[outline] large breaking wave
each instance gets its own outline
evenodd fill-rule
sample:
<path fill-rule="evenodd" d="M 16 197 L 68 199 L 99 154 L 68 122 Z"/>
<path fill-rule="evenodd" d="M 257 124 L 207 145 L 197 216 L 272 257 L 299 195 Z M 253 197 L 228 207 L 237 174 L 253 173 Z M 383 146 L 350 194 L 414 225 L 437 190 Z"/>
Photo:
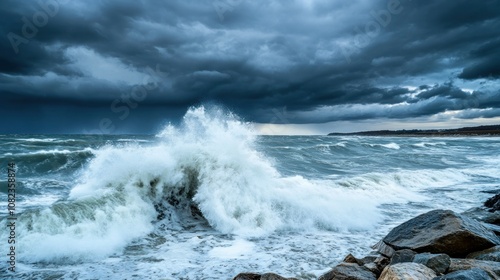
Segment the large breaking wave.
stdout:
<path fill-rule="evenodd" d="M 377 206 L 385 202 L 420 198 L 413 193 L 397 185 L 399 177 L 380 183 L 386 177 L 374 175 L 338 181 L 326 180 L 308 180 L 300 176 L 284 177 L 276 170 L 269 158 L 259 151 L 258 142 L 251 125 L 240 121 L 236 116 L 218 109 L 207 110 L 203 107 L 189 109 L 179 127 L 170 125 L 157 135 L 157 143 L 143 145 L 135 144 L 109 145 L 92 151 L 95 156 L 88 164 L 67 198 L 45 209 L 25 211 L 18 220 L 19 252 L 22 259 L 33 262 L 65 260 L 76 261 L 92 260 L 108 256 L 121 250 L 132 241 L 154 231 L 156 223 L 162 220 L 170 227 L 181 227 L 184 219 L 196 219 L 222 233 L 251 237 L 266 235 L 278 231 L 308 231 L 315 230 L 338 231 L 355 231 L 368 229 L 380 222 L 381 214 Z"/>

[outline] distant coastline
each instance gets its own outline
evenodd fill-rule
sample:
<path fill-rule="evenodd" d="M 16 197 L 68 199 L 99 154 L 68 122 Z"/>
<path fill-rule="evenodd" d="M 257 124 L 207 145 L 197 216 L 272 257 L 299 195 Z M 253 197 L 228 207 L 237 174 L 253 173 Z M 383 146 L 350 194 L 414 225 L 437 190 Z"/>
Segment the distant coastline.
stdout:
<path fill-rule="evenodd" d="M 357 132 L 349 133 L 329 133 L 328 136 L 390 136 L 413 137 L 453 137 L 457 136 L 472 137 L 470 136 L 499 137 L 500 135 L 500 125 L 490 125 L 486 126 L 466 127 L 455 129 L 445 129 L 423 130 L 414 129 L 410 130 L 388 130 L 366 131 Z"/>

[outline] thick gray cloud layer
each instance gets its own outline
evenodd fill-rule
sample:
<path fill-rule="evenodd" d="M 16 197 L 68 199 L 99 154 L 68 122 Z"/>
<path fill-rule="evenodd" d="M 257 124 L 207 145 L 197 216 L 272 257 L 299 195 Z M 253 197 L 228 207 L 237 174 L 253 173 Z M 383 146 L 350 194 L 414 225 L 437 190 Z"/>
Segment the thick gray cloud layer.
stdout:
<path fill-rule="evenodd" d="M 4 0 L 0 2 L 0 106 L 0 132 L 153 132 L 167 120 L 179 119 L 188 106 L 212 102 L 224 105 L 249 121 L 264 123 L 314 123 L 345 120 L 361 120 L 379 118 L 404 119 L 452 112 L 455 118 L 490 118 L 500 116 L 500 0 L 474 1 L 470 0 L 422 1 L 401 0 L 369 1 L 294 0 L 290 1 L 209 0 L 203 1 L 107 1 L 51 0 L 29 1 Z M 275 114 L 287 107 L 286 119 Z"/>

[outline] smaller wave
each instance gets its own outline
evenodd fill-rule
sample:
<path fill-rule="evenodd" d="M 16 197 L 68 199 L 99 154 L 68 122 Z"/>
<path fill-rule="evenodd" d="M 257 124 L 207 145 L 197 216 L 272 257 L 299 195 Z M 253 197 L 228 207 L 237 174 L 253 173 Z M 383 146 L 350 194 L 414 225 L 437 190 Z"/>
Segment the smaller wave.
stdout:
<path fill-rule="evenodd" d="M 484 166 L 481 168 L 475 168 L 463 169 L 464 173 L 468 174 L 471 176 L 477 176 L 485 178 L 489 177 L 496 181 L 500 178 L 500 173 L 498 167 L 496 166 Z"/>
<path fill-rule="evenodd" d="M 13 140 L 18 141 L 34 143 L 59 143 L 74 142 L 77 140 L 71 139 L 66 139 L 48 138 L 18 138 Z"/>
<path fill-rule="evenodd" d="M 441 161 L 446 164 L 449 165 L 460 165 L 461 163 L 457 161 L 451 160 L 444 157 L 441 157 Z"/>
<path fill-rule="evenodd" d="M 471 172 L 450 168 L 449 169 L 437 170 L 426 169 L 418 170 L 407 170 L 403 169 L 398 171 L 387 173 L 383 173 L 375 172 L 349 178 L 343 178 L 335 183 L 339 185 L 350 189 L 355 188 L 370 190 L 372 195 L 378 191 L 380 201 L 391 200 L 402 194 L 404 198 L 418 199 L 413 191 L 431 188 L 445 187 L 470 181 Z M 388 190 L 394 190 L 394 192 L 388 192 Z M 394 197 L 390 196 L 396 194 Z"/>
<path fill-rule="evenodd" d="M 418 147 L 424 148 L 429 146 L 446 145 L 446 142 L 422 142 L 414 144 L 413 145 L 413 146 Z"/>
<path fill-rule="evenodd" d="M 347 142 L 341 142 L 334 144 L 334 146 L 345 147 L 346 147 Z"/>
<path fill-rule="evenodd" d="M 43 194 L 45 195 L 40 195 L 32 196 L 22 201 L 21 207 L 19 207 L 20 212 L 26 208 L 32 207 L 49 206 L 56 202 L 57 201 L 62 198 L 60 195 L 50 194 Z"/>
<path fill-rule="evenodd" d="M 343 141 L 344 142 L 340 142 L 333 144 L 318 144 L 317 147 L 328 147 L 326 148 L 335 147 L 346 147 L 347 142 Z"/>
<path fill-rule="evenodd" d="M 140 142 L 144 143 L 151 142 L 150 140 L 138 139 L 119 139 L 115 141 L 120 142 Z"/>
<path fill-rule="evenodd" d="M 398 150 L 400 149 L 400 146 L 398 144 L 394 143 L 390 143 L 388 144 L 382 144 L 381 146 L 386 148 Z"/>
<path fill-rule="evenodd" d="M 42 150 L 29 153 L 26 153 L 26 155 L 36 155 L 53 154 L 68 154 L 76 152 L 80 152 L 78 151 L 71 151 L 66 149 L 64 150 L 53 149 L 51 150 Z"/>
<path fill-rule="evenodd" d="M 17 141 L 34 142 L 54 142 L 58 140 L 59 139 L 53 138 L 20 138 L 15 140 L 17 140 Z"/>
<path fill-rule="evenodd" d="M 0 156 L 0 159 L 4 158 L 8 158 L 17 162 L 19 166 L 23 171 L 25 175 L 34 176 L 38 176 L 42 174 L 50 174 L 54 172 L 59 172 L 64 170 L 69 171 L 71 170 L 75 171 L 82 167 L 83 164 L 95 156 L 96 150 L 89 148 L 74 150 L 62 149 L 42 150 L 18 153 L 8 153 Z"/>
<path fill-rule="evenodd" d="M 347 142 L 338 142 L 340 143 L 330 144 L 318 144 L 311 148 L 316 149 L 318 149 L 324 152 L 330 152 L 332 148 L 333 149 L 346 148 L 346 146 Z"/>
<path fill-rule="evenodd" d="M 84 148 L 86 149 L 79 150 L 75 150 L 73 151 L 65 149 L 63 150 L 56 149 L 48 150 L 42 150 L 26 153 L 16 153 L 18 154 L 9 153 L 3 154 L 6 156 L 23 156 L 44 155 L 50 155 L 63 154 L 84 153 L 95 153 L 95 150 L 91 148 Z"/>
<path fill-rule="evenodd" d="M 384 144 L 368 144 L 372 147 L 382 147 L 390 149 L 399 150 L 400 148 L 401 147 L 397 144 L 393 142 L 392 143 Z"/>

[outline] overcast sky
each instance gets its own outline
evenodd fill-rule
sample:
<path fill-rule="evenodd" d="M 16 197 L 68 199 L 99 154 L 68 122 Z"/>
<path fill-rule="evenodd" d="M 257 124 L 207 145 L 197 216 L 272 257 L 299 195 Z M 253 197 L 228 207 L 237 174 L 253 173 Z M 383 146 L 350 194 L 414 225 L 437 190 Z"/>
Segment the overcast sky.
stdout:
<path fill-rule="evenodd" d="M 0 133 L 156 133 L 165 123 L 178 121 L 190 106 L 202 104 L 219 104 L 250 122 L 254 122 L 261 133 L 276 134 L 317 134 L 374 129 L 453 127 L 500 123 L 500 0 L 418 0 L 352 0 L 276 0 L 121 1 L 42 0 L 35 1 L 1 0 L 0 8 Z"/>

